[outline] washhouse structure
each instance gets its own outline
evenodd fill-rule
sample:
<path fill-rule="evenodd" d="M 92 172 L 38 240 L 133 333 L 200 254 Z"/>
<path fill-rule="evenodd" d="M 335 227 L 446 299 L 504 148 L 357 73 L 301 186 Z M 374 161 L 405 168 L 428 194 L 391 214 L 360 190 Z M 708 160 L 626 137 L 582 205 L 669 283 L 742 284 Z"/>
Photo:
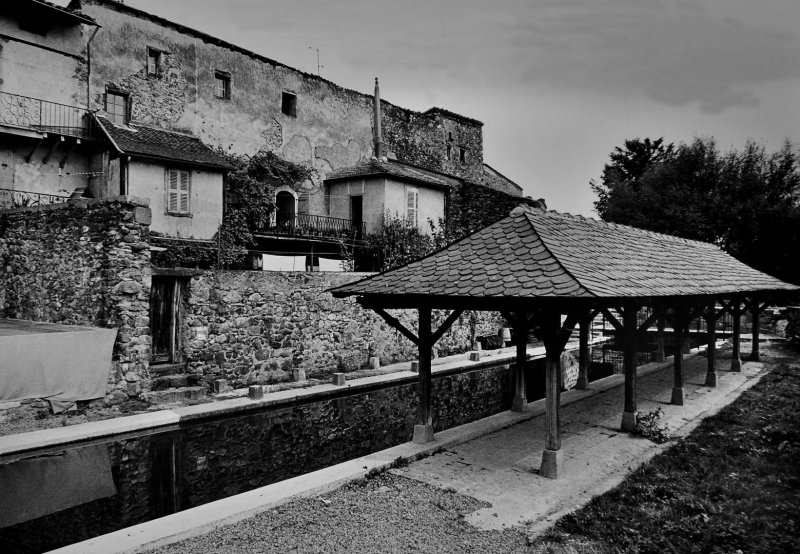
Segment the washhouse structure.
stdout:
<path fill-rule="evenodd" d="M 714 245 L 520 205 L 509 216 L 433 254 L 402 267 L 333 289 L 334 297 L 356 296 L 359 304 L 374 310 L 419 347 L 419 422 L 414 433 L 415 443 L 435 440 L 431 406 L 431 349 L 464 310 L 500 310 L 516 329 L 518 343 L 513 410 L 526 410 L 524 371 L 527 331 L 534 330 L 543 341 L 547 352 L 546 379 L 546 422 L 548 435 L 542 459 L 541 475 L 558 478 L 561 443 L 559 420 L 560 388 L 560 356 L 575 326 L 580 324 L 582 386 L 586 385 L 586 329 L 596 314 L 602 311 L 623 337 L 625 392 L 621 429 L 631 431 L 636 423 L 636 366 L 637 336 L 660 318 L 670 322 L 680 345 L 692 317 L 704 317 L 708 322 L 708 386 L 716 386 L 715 353 L 715 322 L 724 310 L 734 314 L 732 371 L 740 371 L 739 319 L 743 306 L 753 312 L 753 356 L 758 357 L 758 315 L 767 299 L 796 292 L 800 289 L 744 265 Z M 419 329 L 414 333 L 385 310 L 392 309 L 417 309 Z M 674 358 L 675 376 L 672 403 L 683 404 L 682 357 L 679 348 Z M 431 329 L 431 310 L 453 310 L 439 329 Z M 641 307 L 653 307 L 653 315 L 641 324 L 636 318 Z"/>

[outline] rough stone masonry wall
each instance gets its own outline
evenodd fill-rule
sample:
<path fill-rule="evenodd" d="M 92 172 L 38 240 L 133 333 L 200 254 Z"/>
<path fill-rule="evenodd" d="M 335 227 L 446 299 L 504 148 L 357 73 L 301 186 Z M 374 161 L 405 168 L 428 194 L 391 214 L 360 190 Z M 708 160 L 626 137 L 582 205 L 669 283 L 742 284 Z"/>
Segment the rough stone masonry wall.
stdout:
<path fill-rule="evenodd" d="M 351 299 L 336 299 L 324 290 L 363 278 L 366 274 L 257 272 L 249 271 L 210 271 L 191 278 L 183 317 L 182 342 L 190 373 L 202 374 L 206 382 L 225 377 L 234 386 L 273 383 L 292 380 L 294 370 L 303 370 L 308 378 L 328 378 L 333 371 L 351 371 L 366 367 L 370 357 L 379 357 L 381 364 L 418 359 L 416 346 L 389 326 L 373 311 L 364 309 Z M 495 333 L 502 324 L 499 314 L 491 312 L 476 312 L 463 314 L 435 346 L 439 355 L 468 351 L 475 336 Z M 410 329 L 416 330 L 416 310 L 392 312 Z M 438 312 L 435 316 L 434 327 L 447 316 Z"/>
<path fill-rule="evenodd" d="M 512 195 L 481 185 L 473 183 L 466 183 L 451 191 L 450 200 L 447 207 L 448 226 L 452 229 L 466 234 L 491 224 L 507 216 L 518 205 L 525 204 L 537 207 L 546 207 L 543 202 Z"/>
<path fill-rule="evenodd" d="M 113 404 L 139 394 L 147 371 L 150 352 L 149 309 L 150 275 L 150 255 L 148 243 L 150 212 L 146 201 L 128 196 L 101 200 L 82 200 L 76 203 L 47 205 L 0 211 L 0 317 L 64 324 L 118 328 L 106 402 Z"/>

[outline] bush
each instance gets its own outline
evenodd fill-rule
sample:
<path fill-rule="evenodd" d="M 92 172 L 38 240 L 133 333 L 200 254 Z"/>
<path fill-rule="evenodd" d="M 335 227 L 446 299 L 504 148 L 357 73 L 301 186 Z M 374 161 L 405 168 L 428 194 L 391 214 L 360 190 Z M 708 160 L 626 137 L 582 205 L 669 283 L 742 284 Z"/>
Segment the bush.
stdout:
<path fill-rule="evenodd" d="M 633 432 L 636 435 L 641 436 L 659 444 L 669 441 L 671 437 L 669 433 L 667 424 L 662 422 L 663 415 L 663 411 L 660 407 L 647 413 L 638 414 L 636 426 Z"/>

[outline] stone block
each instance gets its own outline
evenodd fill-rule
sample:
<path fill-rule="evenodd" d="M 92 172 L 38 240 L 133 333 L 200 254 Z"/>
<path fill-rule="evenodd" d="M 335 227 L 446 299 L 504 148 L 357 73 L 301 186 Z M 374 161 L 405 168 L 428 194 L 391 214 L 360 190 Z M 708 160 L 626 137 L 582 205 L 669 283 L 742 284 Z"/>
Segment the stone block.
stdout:
<path fill-rule="evenodd" d="M 426 444 L 435 441 L 434 431 L 432 425 L 421 425 L 419 424 L 414 426 L 414 432 L 412 442 L 419 444 Z"/>
<path fill-rule="evenodd" d="M 635 430 L 637 422 L 637 413 L 633 412 L 623 412 L 622 422 L 621 427 L 622 431 L 628 432 L 632 432 Z"/>
<path fill-rule="evenodd" d="M 563 454 L 561 449 L 557 450 L 551 450 L 545 449 L 543 452 L 542 461 L 540 469 L 540 475 L 547 478 L 556 479 L 560 478 L 559 469 L 563 467 Z"/>
<path fill-rule="evenodd" d="M 304 369 L 299 368 L 295 368 L 292 372 L 293 377 L 293 381 L 297 382 L 301 382 L 306 381 L 306 374 Z"/>
<path fill-rule="evenodd" d="M 212 384 L 213 392 L 219 394 L 227 391 L 231 388 L 228 383 L 227 379 L 215 379 Z"/>
<path fill-rule="evenodd" d="M 248 398 L 252 400 L 258 400 L 264 398 L 264 390 L 263 386 L 259 385 L 252 385 L 248 387 Z"/>
<path fill-rule="evenodd" d="M 379 369 L 380 367 L 380 361 L 378 357 L 370 357 L 369 360 L 369 364 L 372 369 Z"/>
<path fill-rule="evenodd" d="M 469 360 L 475 362 L 480 361 L 481 357 L 481 352 L 479 351 L 473 351 L 469 353 Z"/>
<path fill-rule="evenodd" d="M 335 372 L 332 376 L 332 384 L 338 386 L 345 386 L 346 382 L 346 380 L 345 373 Z"/>
<path fill-rule="evenodd" d="M 419 371 L 419 361 L 412 361 L 410 364 L 410 371 L 416 373 L 420 372 Z"/>

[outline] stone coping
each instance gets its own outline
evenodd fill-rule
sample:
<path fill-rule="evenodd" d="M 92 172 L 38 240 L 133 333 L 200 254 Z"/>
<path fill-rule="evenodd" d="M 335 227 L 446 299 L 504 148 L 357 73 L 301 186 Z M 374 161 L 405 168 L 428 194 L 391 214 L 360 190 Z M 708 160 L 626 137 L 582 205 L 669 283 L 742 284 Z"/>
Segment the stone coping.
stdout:
<path fill-rule="evenodd" d="M 322 384 L 300 389 L 289 389 L 265 394 L 263 398 L 255 400 L 243 397 L 168 409 L 158 411 L 24 433 L 0 436 L 0 456 L 7 459 L 20 458 L 33 451 L 56 451 L 65 449 L 80 443 L 99 443 L 119 435 L 133 436 L 151 434 L 189 422 L 198 423 L 205 419 L 217 418 L 292 405 L 300 402 L 307 403 L 348 396 L 381 388 L 418 382 L 418 374 L 410 371 L 411 361 L 386 367 L 397 367 L 396 372 L 353 379 L 346 382 L 344 386 Z M 469 361 L 469 353 L 436 359 L 432 368 L 432 377 L 442 377 L 453 374 L 470 372 L 497 365 L 509 364 L 516 359 L 516 347 L 507 347 L 499 350 L 483 351 L 480 361 Z M 528 347 L 527 360 L 545 358 L 545 348 L 541 347 Z M 575 341 L 568 343 L 566 350 L 576 350 L 579 344 Z M 589 342 L 596 344 L 609 340 L 603 336 Z"/>
<path fill-rule="evenodd" d="M 298 498 L 314 497 L 335 490 L 349 482 L 392 467 L 399 461 L 411 462 L 425 456 L 431 455 L 442 449 L 448 449 L 485 435 L 533 418 L 545 413 L 547 400 L 543 398 L 529 403 L 525 412 L 505 411 L 467 424 L 436 432 L 434 441 L 426 444 L 406 443 L 322 469 L 126 528 L 52 551 L 61 554 L 118 554 L 139 552 L 177 542 L 253 516 Z M 608 390 L 624 384 L 624 375 L 616 374 L 592 382 L 589 390 L 569 390 L 561 394 L 561 407 Z M 638 367 L 637 376 L 644 376 L 664 369 L 673 364 L 671 355 L 663 362 L 654 362 Z M 701 347 L 691 350 L 694 355 L 705 348 Z"/>
<path fill-rule="evenodd" d="M 13 208 L 0 209 L 0 214 L 9 214 L 31 212 L 41 212 L 61 210 L 72 208 L 81 208 L 109 203 L 120 202 L 142 207 L 149 207 L 150 202 L 149 198 L 133 196 L 122 195 L 95 199 L 91 198 L 80 198 L 75 201 L 46 204 Z"/>

